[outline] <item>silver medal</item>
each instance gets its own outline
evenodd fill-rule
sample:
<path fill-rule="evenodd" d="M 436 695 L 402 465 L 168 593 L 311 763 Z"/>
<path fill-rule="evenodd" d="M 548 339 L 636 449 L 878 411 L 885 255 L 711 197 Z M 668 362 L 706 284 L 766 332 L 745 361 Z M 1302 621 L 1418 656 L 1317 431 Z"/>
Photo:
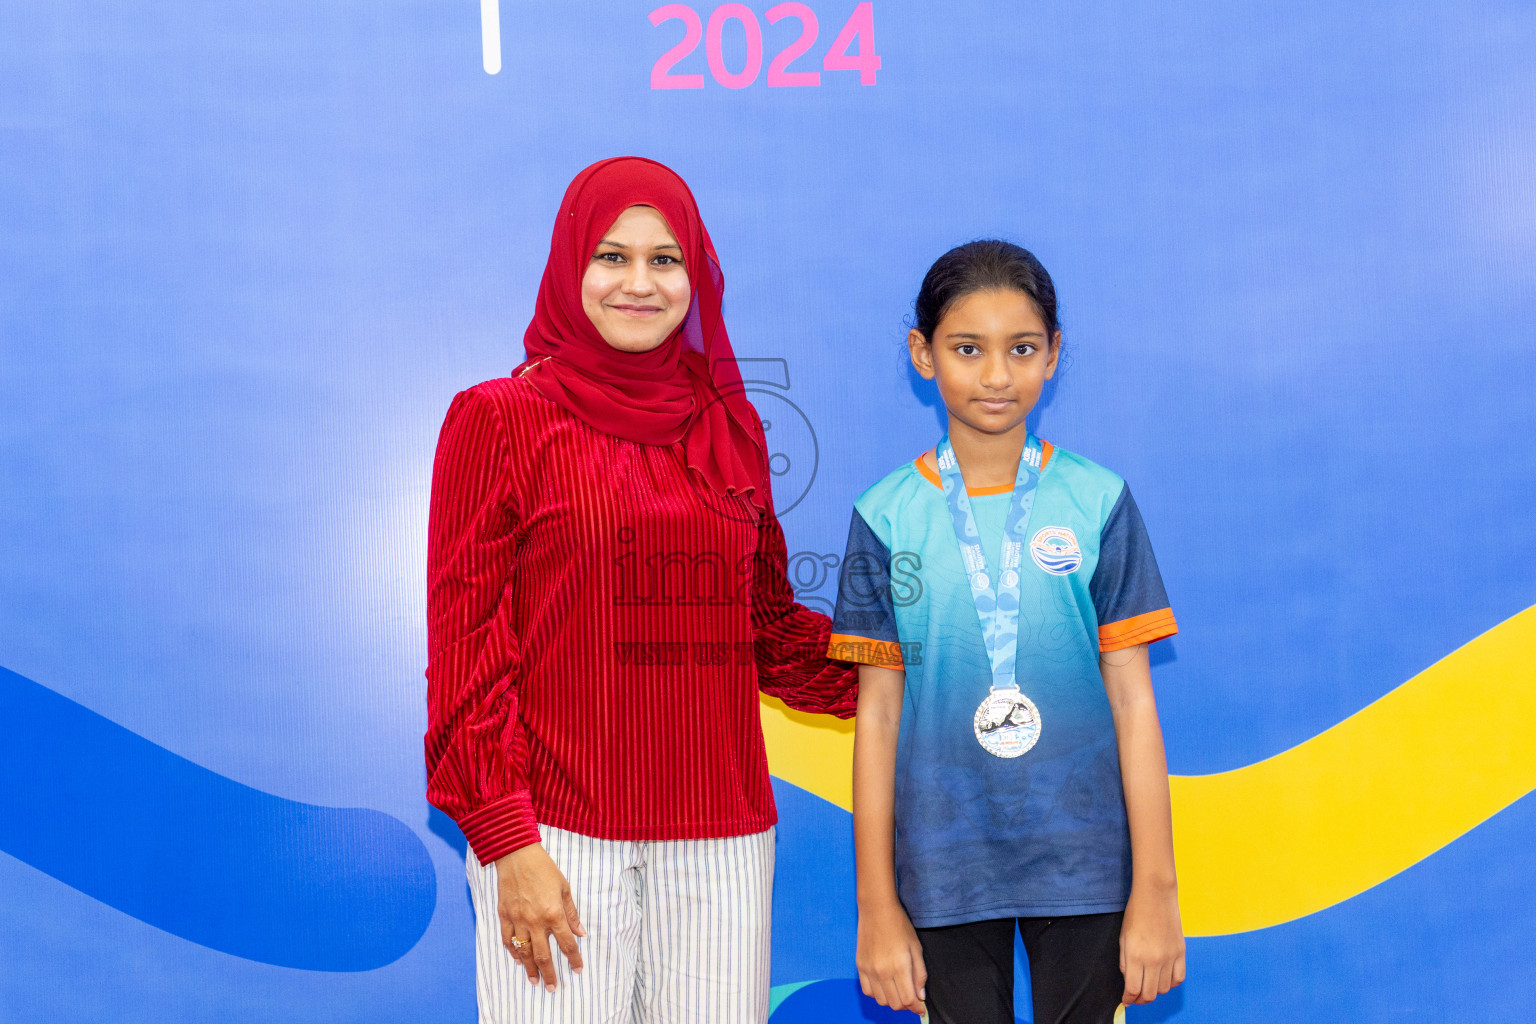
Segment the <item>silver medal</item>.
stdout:
<path fill-rule="evenodd" d="M 1034 703 L 1018 689 L 993 691 L 979 706 L 974 717 L 974 729 L 978 742 L 989 753 L 1000 758 L 1013 758 L 1024 754 L 1036 744 L 1041 734 L 1041 722 L 1038 710 Z"/>
<path fill-rule="evenodd" d="M 1017 659 L 1022 550 L 1043 459 L 1039 440 L 1028 435 L 1019 462 L 1003 534 L 998 574 L 990 573 L 957 457 L 946 434 L 936 448 L 936 458 L 963 568 L 968 578 L 972 599 L 992 670 L 990 693 L 977 709 L 973 725 L 976 738 L 985 751 L 1000 758 L 1018 758 L 1036 745 L 1041 734 L 1041 718 L 1037 707 L 1014 682 Z M 993 591 L 994 578 L 1001 590 Z"/>

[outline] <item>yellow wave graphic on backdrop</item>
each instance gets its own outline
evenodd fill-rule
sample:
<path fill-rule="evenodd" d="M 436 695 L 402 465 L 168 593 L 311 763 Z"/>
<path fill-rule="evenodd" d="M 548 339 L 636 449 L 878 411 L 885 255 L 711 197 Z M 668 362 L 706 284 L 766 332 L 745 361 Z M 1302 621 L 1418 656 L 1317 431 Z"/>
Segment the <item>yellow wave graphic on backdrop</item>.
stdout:
<path fill-rule="evenodd" d="M 1182 913 L 1188 935 L 1218 935 L 1259 929 L 1303 917 L 1353 897 L 1417 863 L 1536 788 L 1536 606 L 1482 634 L 1337 725 L 1283 753 L 1237 770 L 1202 776 L 1173 776 L 1171 782 Z M 852 723 L 796 713 L 765 697 L 763 722 L 772 773 L 845 809 L 851 809 Z"/>

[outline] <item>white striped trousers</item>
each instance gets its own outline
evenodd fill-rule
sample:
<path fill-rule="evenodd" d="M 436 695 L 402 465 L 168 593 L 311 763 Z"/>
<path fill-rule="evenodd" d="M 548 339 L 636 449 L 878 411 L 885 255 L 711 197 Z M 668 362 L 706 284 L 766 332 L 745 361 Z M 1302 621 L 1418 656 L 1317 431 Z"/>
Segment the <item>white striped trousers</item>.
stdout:
<path fill-rule="evenodd" d="M 566 876 L 587 935 L 578 941 L 584 962 L 583 973 L 575 975 L 557 945 L 552 948 L 558 977 L 554 994 L 531 982 L 502 943 L 497 911 L 498 891 L 494 864 L 482 865 L 470 849 L 465 862 L 476 916 L 477 992 L 480 1024 L 767 1024 L 774 831 L 720 839 L 638 842 L 603 840 L 540 824 L 543 847 Z"/>

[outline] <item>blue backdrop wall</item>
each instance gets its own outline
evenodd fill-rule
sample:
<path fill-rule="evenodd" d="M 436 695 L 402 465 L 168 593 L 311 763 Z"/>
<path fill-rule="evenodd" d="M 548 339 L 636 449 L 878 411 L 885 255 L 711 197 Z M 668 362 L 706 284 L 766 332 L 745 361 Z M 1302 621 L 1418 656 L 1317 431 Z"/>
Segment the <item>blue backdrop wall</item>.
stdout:
<path fill-rule="evenodd" d="M 1036 416 L 1039 432 L 1132 480 L 1184 631 L 1153 659 L 1173 772 L 1191 776 L 1237 769 L 1305 743 L 1536 602 L 1536 63 L 1536 8 L 1509 0 L 1066 4 L 813 0 L 804 5 L 436 0 L 60 1 L 0 6 L 0 834 L 0 1020 L 33 1022 L 454 1022 L 474 1019 L 471 923 L 460 836 L 423 802 L 424 535 L 432 446 L 452 393 L 515 365 L 562 188 L 589 161 L 628 152 L 665 160 L 693 184 L 726 269 L 728 318 L 790 476 L 777 486 L 803 599 L 826 606 L 853 498 L 937 439 L 940 407 L 903 362 L 904 319 L 926 265 L 952 243 L 999 234 L 1035 249 L 1058 281 L 1070 362 Z M 1452 763 L 1451 790 L 1503 773 L 1507 794 L 1346 900 L 1268 926 L 1191 938 L 1189 985 L 1132 1020 L 1438 1022 L 1523 1019 L 1536 974 L 1536 778 L 1536 748 L 1527 740 L 1490 767 L 1472 757 Z M 882 1019 L 854 994 L 850 860 L 848 813 L 808 788 L 782 782 L 774 1021 Z M 1507 671 L 1491 681 L 1529 710 L 1536 645 L 1504 629 Z M 1385 748 L 1360 745 L 1337 776 L 1384 770 Z M 1460 726 L 1451 689 L 1443 734 L 1421 730 L 1426 755 Z M 1350 856 L 1395 842 L 1392 826 L 1351 839 Z"/>

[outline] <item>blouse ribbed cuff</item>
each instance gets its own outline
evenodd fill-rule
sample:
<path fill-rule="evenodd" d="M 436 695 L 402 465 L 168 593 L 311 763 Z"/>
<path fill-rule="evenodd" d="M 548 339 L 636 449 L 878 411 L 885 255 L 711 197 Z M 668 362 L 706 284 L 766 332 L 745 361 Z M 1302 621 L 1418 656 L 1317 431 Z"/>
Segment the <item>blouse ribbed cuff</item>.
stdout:
<path fill-rule="evenodd" d="M 541 841 L 528 789 L 520 790 L 485 805 L 462 818 L 457 823 L 481 864 L 490 863 L 520 848 Z"/>

